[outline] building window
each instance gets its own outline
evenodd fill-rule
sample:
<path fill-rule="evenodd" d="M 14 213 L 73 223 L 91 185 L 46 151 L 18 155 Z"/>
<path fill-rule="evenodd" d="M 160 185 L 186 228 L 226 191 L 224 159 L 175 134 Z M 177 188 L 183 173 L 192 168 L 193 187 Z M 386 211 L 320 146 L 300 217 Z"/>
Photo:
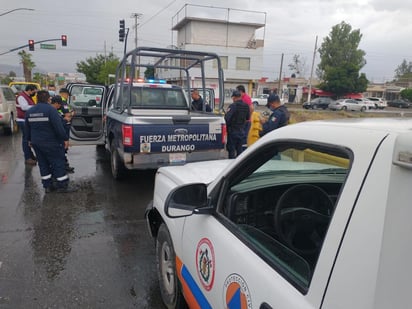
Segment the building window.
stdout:
<path fill-rule="evenodd" d="M 241 70 L 250 71 L 250 58 L 246 57 L 237 57 L 236 60 L 236 70 Z"/>
<path fill-rule="evenodd" d="M 222 67 L 222 69 L 228 69 L 228 57 L 226 56 L 220 56 L 221 63 Z M 217 60 L 213 60 L 213 68 L 217 68 Z"/>

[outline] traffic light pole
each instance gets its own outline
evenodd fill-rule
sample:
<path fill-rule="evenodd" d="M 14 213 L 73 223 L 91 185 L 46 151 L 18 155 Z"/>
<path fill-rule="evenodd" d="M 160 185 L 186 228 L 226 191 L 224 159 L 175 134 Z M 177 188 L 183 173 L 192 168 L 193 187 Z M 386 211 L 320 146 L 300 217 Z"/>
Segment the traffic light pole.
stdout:
<path fill-rule="evenodd" d="M 29 44 L 25 44 L 25 45 L 20 46 L 9 50 L 9 51 L 1 53 L 0 54 L 0 55 L 4 55 L 14 51 L 19 50 L 24 48 L 29 47 Z M 60 38 L 58 39 L 49 39 L 38 41 L 36 41 L 32 44 L 38 44 L 46 42 L 55 41 L 61 41 L 62 39 Z"/>

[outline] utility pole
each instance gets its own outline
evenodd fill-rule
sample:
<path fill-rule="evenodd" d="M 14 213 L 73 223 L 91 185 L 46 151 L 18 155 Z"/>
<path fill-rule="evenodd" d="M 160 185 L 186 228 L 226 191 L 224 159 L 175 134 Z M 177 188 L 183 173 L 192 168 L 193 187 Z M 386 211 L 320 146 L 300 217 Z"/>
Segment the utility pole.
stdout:
<path fill-rule="evenodd" d="M 281 61 L 280 70 L 278 84 L 278 92 L 277 94 L 282 96 L 283 98 L 283 92 L 282 94 L 280 93 L 281 89 L 280 90 L 281 85 L 281 81 L 283 66 L 283 62 L 284 54 L 282 53 L 281 57 Z"/>
<path fill-rule="evenodd" d="M 316 36 L 315 45 L 313 56 L 311 69 L 311 73 L 309 81 L 309 87 L 308 98 L 308 102 L 312 101 L 311 100 L 312 81 L 313 72 L 315 59 L 317 47 L 317 44 L 318 36 Z"/>
<path fill-rule="evenodd" d="M 134 18 L 135 22 L 133 28 L 134 28 L 135 36 L 134 40 L 135 44 L 135 48 L 139 47 L 138 46 L 138 36 L 137 31 L 139 23 L 138 24 L 138 19 L 144 15 L 140 13 L 132 13 L 131 16 L 131 18 Z"/>

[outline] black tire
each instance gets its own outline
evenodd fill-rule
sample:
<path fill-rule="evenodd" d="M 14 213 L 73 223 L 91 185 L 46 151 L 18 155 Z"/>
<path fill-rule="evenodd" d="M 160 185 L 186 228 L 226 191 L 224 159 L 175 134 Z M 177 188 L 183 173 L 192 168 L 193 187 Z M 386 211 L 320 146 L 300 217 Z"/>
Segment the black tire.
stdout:
<path fill-rule="evenodd" d="M 156 257 L 157 271 L 161 295 L 163 302 L 168 309 L 184 309 L 188 308 L 182 293 L 176 270 L 176 256 L 170 234 L 165 224 L 161 224 L 159 228 L 156 240 Z"/>
<path fill-rule="evenodd" d="M 257 108 L 259 106 L 258 102 L 254 101 L 253 104 L 254 108 Z"/>
<path fill-rule="evenodd" d="M 10 118 L 9 125 L 4 127 L 4 134 L 6 135 L 10 135 L 14 134 L 15 130 L 15 123 L 13 115 L 11 115 Z"/>
<path fill-rule="evenodd" d="M 364 112 L 366 109 L 366 107 L 361 107 L 361 110 L 359 111 Z"/>
<path fill-rule="evenodd" d="M 124 178 L 126 174 L 126 169 L 123 162 L 122 161 L 114 144 L 112 142 L 110 149 L 110 154 L 111 170 L 113 178 L 117 180 L 120 180 Z"/>
<path fill-rule="evenodd" d="M 347 111 L 347 106 L 343 106 L 342 109 L 343 111 Z"/>

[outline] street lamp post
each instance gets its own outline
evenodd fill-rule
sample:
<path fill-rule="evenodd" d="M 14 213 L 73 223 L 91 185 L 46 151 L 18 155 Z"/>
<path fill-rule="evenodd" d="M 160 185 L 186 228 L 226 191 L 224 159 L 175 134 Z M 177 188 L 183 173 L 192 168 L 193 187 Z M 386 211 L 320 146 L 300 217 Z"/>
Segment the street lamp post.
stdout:
<path fill-rule="evenodd" d="M 17 9 L 13 9 L 9 11 L 7 11 L 5 12 L 0 14 L 0 16 L 2 16 L 10 13 L 15 11 L 22 10 L 34 11 L 34 9 L 30 8 L 15 8 Z"/>

